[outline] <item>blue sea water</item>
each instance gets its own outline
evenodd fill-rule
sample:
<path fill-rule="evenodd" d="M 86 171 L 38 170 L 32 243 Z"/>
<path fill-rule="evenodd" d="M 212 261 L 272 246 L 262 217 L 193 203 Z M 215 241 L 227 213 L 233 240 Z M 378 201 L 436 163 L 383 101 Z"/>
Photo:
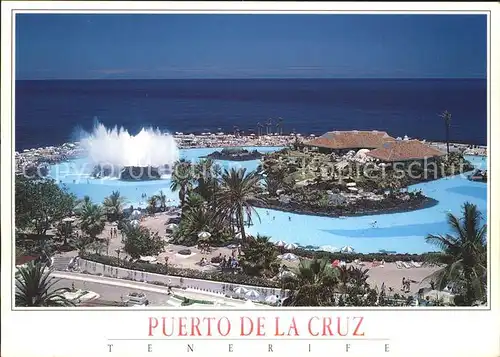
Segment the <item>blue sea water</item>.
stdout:
<path fill-rule="evenodd" d="M 487 93 L 486 80 L 476 79 L 249 79 L 244 80 L 66 80 L 16 81 L 15 124 L 16 131 L 15 144 L 16 150 L 55 145 L 74 139 L 79 128 L 91 130 L 96 118 L 107 126 L 123 126 L 133 133 L 145 126 L 152 126 L 173 132 L 233 131 L 234 125 L 245 131 L 255 130 L 259 121 L 263 123 L 269 118 L 283 118 L 283 132 L 295 131 L 305 134 L 321 134 L 329 130 L 385 130 L 394 136 L 408 136 L 430 140 L 444 140 L 445 126 L 437 114 L 446 109 L 452 113 L 451 140 L 486 145 L 487 131 Z"/>
<path fill-rule="evenodd" d="M 446 234 L 450 230 L 445 218 L 448 212 L 459 215 L 464 201 L 476 204 L 486 220 L 487 210 L 487 186 L 483 183 L 469 181 L 464 175 L 447 178 L 411 186 L 410 190 L 422 190 L 424 194 L 439 201 L 437 205 L 429 208 L 410 212 L 355 217 L 335 218 L 293 214 L 273 210 L 257 209 L 258 217 L 253 217 L 254 225 L 249 228 L 249 233 L 269 235 L 273 241 L 283 240 L 304 245 L 341 247 L 349 244 L 361 253 L 374 252 L 384 249 L 389 251 L 417 253 L 432 251 L 435 247 L 428 245 L 423 238 L 428 234 Z M 150 197 L 162 190 L 172 204 L 178 204 L 178 193 L 170 191 L 170 179 L 142 182 L 127 182 L 111 179 L 88 179 L 81 171 L 85 158 L 55 165 L 50 168 L 50 175 L 63 184 L 80 199 L 87 195 L 95 202 L 101 202 L 114 190 L 118 190 L 127 200 L 128 205 L 146 207 L 147 198 L 142 198 L 142 193 Z M 180 151 L 181 157 L 195 162 L 215 149 L 186 149 Z M 243 162 L 218 161 L 224 168 L 243 167 L 249 170 L 255 170 L 260 160 L 254 160 Z M 476 167 L 486 169 L 487 161 L 479 157 L 467 157 Z M 279 149 L 266 147 L 257 149 L 267 152 Z"/>

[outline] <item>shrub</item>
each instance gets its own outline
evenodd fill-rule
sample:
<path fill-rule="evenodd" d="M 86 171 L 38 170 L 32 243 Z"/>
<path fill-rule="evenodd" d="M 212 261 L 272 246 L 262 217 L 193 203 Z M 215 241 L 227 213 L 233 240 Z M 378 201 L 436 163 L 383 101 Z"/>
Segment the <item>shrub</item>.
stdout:
<path fill-rule="evenodd" d="M 263 278 L 249 276 L 245 274 L 228 274 L 221 271 L 201 271 L 193 269 L 187 269 L 179 268 L 157 264 L 143 263 L 120 260 L 116 257 L 101 255 L 86 253 L 82 253 L 80 257 L 87 260 L 111 266 L 134 270 L 166 275 L 176 276 L 180 277 L 204 280 L 208 280 L 235 284 L 250 285 L 264 287 L 270 287 L 281 288 L 281 284 L 277 281 L 274 281 Z"/>

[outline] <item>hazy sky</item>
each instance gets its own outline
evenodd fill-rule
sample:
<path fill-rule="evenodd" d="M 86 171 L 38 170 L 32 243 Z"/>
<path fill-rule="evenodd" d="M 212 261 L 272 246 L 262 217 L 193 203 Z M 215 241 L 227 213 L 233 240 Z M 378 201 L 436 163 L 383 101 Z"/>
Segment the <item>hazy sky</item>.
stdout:
<path fill-rule="evenodd" d="M 162 78 L 346 78 L 429 78 L 482 78 L 486 77 L 487 28 L 485 15 L 220 15 L 128 15 L 19 14 L 16 19 L 16 73 L 18 79 L 51 79 Z"/>

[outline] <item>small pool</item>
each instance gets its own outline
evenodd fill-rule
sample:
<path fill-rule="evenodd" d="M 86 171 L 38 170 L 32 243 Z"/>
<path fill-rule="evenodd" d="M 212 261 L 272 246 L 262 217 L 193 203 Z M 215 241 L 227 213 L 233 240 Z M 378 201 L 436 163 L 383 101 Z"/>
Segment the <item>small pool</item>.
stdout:
<path fill-rule="evenodd" d="M 435 247 L 428 245 L 423 238 L 428 234 L 444 234 L 450 232 L 446 220 L 447 212 L 459 215 L 464 201 L 476 204 L 486 219 L 487 209 L 487 184 L 470 181 L 463 175 L 410 186 L 410 190 L 422 190 L 424 194 L 440 202 L 434 207 L 411 212 L 357 217 L 335 218 L 293 214 L 272 210 L 258 209 L 260 220 L 254 218 L 254 225 L 248 229 L 250 233 L 271 236 L 273 241 L 282 240 L 303 245 L 321 246 L 326 245 L 338 247 L 349 245 L 359 252 L 376 252 L 383 249 L 389 251 L 419 253 L 435 250 Z M 178 202 L 178 193 L 170 191 L 170 179 L 145 182 L 125 182 L 114 179 L 88 179 L 88 170 L 83 168 L 85 160 L 80 159 L 52 166 L 49 174 L 63 183 L 79 198 L 88 195 L 94 202 L 101 202 L 114 190 L 118 190 L 127 200 L 127 204 L 144 207 L 147 203 L 141 197 L 143 193 L 150 197 L 162 190 L 166 196 L 174 202 Z M 208 149 L 191 149 L 181 150 L 181 157 L 193 161 L 217 149 Z M 243 167 L 250 171 L 257 168 L 259 160 L 243 162 L 216 161 L 225 168 L 234 167 Z M 477 168 L 487 169 L 487 161 L 481 157 L 467 157 Z M 280 147 L 264 147 L 262 148 L 247 148 L 267 152 L 277 151 Z"/>

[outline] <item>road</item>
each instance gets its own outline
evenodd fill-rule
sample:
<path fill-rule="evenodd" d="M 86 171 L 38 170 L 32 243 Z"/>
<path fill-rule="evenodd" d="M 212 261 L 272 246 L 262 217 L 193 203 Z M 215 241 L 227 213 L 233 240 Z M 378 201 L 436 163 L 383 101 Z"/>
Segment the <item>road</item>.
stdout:
<path fill-rule="evenodd" d="M 76 289 L 81 289 L 95 292 L 100 295 L 99 300 L 111 301 L 116 302 L 121 302 L 121 298 L 126 298 L 127 295 L 132 292 L 140 292 L 142 290 L 125 287 L 115 286 L 92 282 L 69 279 L 63 279 L 55 278 L 59 280 L 54 286 L 54 288 L 71 288 L 73 283 Z M 145 293 L 150 303 L 150 306 L 168 306 L 166 302 L 169 298 L 169 295 L 147 291 Z"/>

